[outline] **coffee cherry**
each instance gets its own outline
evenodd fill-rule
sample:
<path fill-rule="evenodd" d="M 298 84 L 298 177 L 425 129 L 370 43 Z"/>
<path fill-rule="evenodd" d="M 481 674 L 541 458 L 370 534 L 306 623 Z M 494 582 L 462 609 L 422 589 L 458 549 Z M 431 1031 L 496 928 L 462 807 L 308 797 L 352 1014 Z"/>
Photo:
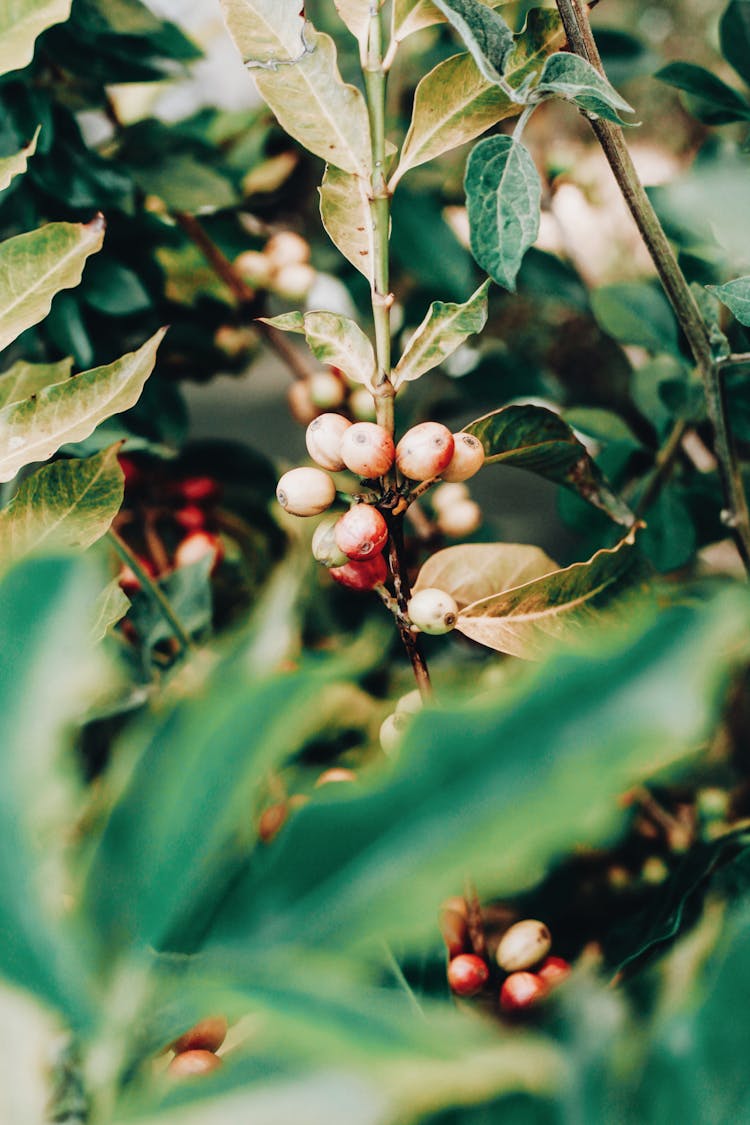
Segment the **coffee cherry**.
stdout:
<path fill-rule="evenodd" d="M 199 1077 L 208 1074 L 222 1066 L 222 1060 L 212 1052 L 205 1050 L 190 1050 L 176 1055 L 169 1064 L 168 1072 L 171 1076 L 179 1078 Z"/>
<path fill-rule="evenodd" d="M 513 972 L 503 983 L 500 994 L 500 1007 L 507 1012 L 515 1012 L 527 1009 L 542 998 L 547 993 L 547 987 L 542 979 L 536 973 L 524 972 Z"/>
<path fill-rule="evenodd" d="M 286 472 L 278 482 L 276 493 L 277 499 L 282 508 L 293 515 L 302 516 L 318 515 L 330 507 L 336 497 L 336 487 L 331 477 L 319 468 L 299 467 Z"/>
<path fill-rule="evenodd" d="M 381 553 L 362 561 L 351 561 L 342 566 L 331 568 L 329 572 L 332 578 L 340 584 L 357 591 L 368 591 L 385 582 L 388 573 L 386 561 Z"/>
<path fill-rule="evenodd" d="M 286 395 L 289 408 L 292 415 L 296 421 L 303 425 L 309 424 L 320 412 L 312 401 L 308 379 L 296 379 L 289 388 Z"/>
<path fill-rule="evenodd" d="M 444 534 L 452 538 L 461 538 L 474 532 L 480 525 L 482 521 L 482 514 L 479 506 L 474 500 L 464 500 L 459 503 L 443 509 L 438 512 L 437 523 L 439 530 Z"/>
<path fill-rule="evenodd" d="M 454 438 L 448 429 L 440 423 L 426 422 L 409 429 L 396 446 L 396 462 L 400 471 L 411 480 L 424 481 L 440 475 L 450 462 L 454 452 Z"/>
<path fill-rule="evenodd" d="M 266 244 L 264 253 L 271 261 L 276 269 L 280 269 L 285 266 L 306 263 L 310 257 L 310 247 L 307 241 L 300 235 L 292 231 L 282 231 L 273 235 Z"/>
<path fill-rule="evenodd" d="M 224 1041 L 228 1030 L 228 1022 L 224 1016 L 214 1016 L 201 1020 L 171 1044 L 173 1050 L 178 1054 L 195 1050 L 202 1050 L 210 1052 L 216 1052 Z"/>
<path fill-rule="evenodd" d="M 357 781 L 356 773 L 351 770 L 339 767 L 335 767 L 325 771 L 319 776 L 315 784 L 315 788 L 334 783 L 349 783 Z"/>
<path fill-rule="evenodd" d="M 288 806 L 284 801 L 269 806 L 262 812 L 258 825 L 258 837 L 264 843 L 270 843 L 286 821 L 288 814 Z"/>
<path fill-rule="evenodd" d="M 143 483 L 143 473 L 139 465 L 131 458 L 126 455 L 119 455 L 117 459 L 125 479 L 124 484 L 126 490 L 133 490 Z"/>
<path fill-rule="evenodd" d="M 342 379 L 330 371 L 321 371 L 314 374 L 310 379 L 310 388 L 312 401 L 316 407 L 325 410 L 340 406 L 346 397 L 346 388 Z"/>
<path fill-rule="evenodd" d="M 389 756 L 396 754 L 400 747 L 408 721 L 408 715 L 393 713 L 388 715 L 381 725 L 379 733 L 379 739 L 381 747 L 384 753 Z"/>
<path fill-rule="evenodd" d="M 195 476 L 186 478 L 177 484 L 177 491 L 186 501 L 196 504 L 211 504 L 220 498 L 221 486 L 215 479 L 209 476 Z"/>
<path fill-rule="evenodd" d="M 242 328 L 226 324 L 219 327 L 214 336 L 214 345 L 231 359 L 237 359 L 247 353 L 254 348 L 257 338 L 253 330 L 246 327 Z"/>
<path fill-rule="evenodd" d="M 432 635 L 441 635 L 447 633 L 455 627 L 458 614 L 458 607 L 456 601 L 447 593 L 441 590 L 429 587 L 419 591 L 413 595 L 408 604 L 407 611 L 414 626 L 422 632 Z"/>
<path fill-rule="evenodd" d="M 419 689 L 415 689 L 400 698 L 396 704 L 395 712 L 397 715 L 406 714 L 415 714 L 422 710 L 424 703 Z"/>
<path fill-rule="evenodd" d="M 237 256 L 234 261 L 234 267 L 244 281 L 253 288 L 264 289 L 269 287 L 275 266 L 266 253 L 248 250 Z"/>
<path fill-rule="evenodd" d="M 395 454 L 394 444 L 391 436 L 384 428 L 374 423 L 366 422 L 358 422 L 350 426 L 343 435 L 340 453 L 345 466 L 364 479 L 373 479 L 383 476 L 392 466 Z"/>
<path fill-rule="evenodd" d="M 358 387 L 351 392 L 349 399 L 349 407 L 353 416 L 360 421 L 375 421 L 376 415 L 375 401 L 371 393 L 364 387 Z"/>
<path fill-rule="evenodd" d="M 538 920 L 527 919 L 517 923 L 510 927 L 503 936 L 497 948 L 496 959 L 500 968 L 509 973 L 530 968 L 544 959 L 549 952 L 551 945 L 551 936 L 548 927 Z"/>
<path fill-rule="evenodd" d="M 448 483 L 444 484 L 439 484 L 431 495 L 432 505 L 436 513 L 441 513 L 465 500 L 470 499 L 470 494 L 468 489 L 465 485 L 458 483 Z"/>
<path fill-rule="evenodd" d="M 341 446 L 344 435 L 351 426 L 350 421 L 341 415 L 333 413 L 323 413 L 309 423 L 306 433 L 306 443 L 307 449 L 312 459 L 323 468 L 333 472 L 342 470 L 345 466 L 341 454 Z"/>
<path fill-rule="evenodd" d="M 189 504 L 177 510 L 174 515 L 175 521 L 185 530 L 190 532 L 202 530 L 206 522 L 206 515 L 204 509 L 196 504 Z"/>
<path fill-rule="evenodd" d="M 483 465 L 485 458 L 484 448 L 479 439 L 470 434 L 461 432 L 453 435 L 454 439 L 454 450 L 453 455 L 448 465 L 442 472 L 442 479 L 447 482 L 462 482 L 475 475 Z"/>
<path fill-rule="evenodd" d="M 356 504 L 339 519 L 335 529 L 335 540 L 338 547 L 349 559 L 360 561 L 382 551 L 388 538 L 388 528 L 385 520 L 379 509 L 367 504 Z"/>
<path fill-rule="evenodd" d="M 323 519 L 316 529 L 312 539 L 312 553 L 315 559 L 327 567 L 339 567 L 348 563 L 348 556 L 336 545 L 335 530 L 339 520 L 337 516 L 329 516 Z"/>
<path fill-rule="evenodd" d="M 482 989 L 489 979 L 489 969 L 485 962 L 479 957 L 473 954 L 459 954 L 450 961 L 447 972 L 449 986 L 455 994 L 464 997 L 473 996 Z"/>
<path fill-rule="evenodd" d="M 552 988 L 560 984 L 569 977 L 572 970 L 570 965 L 565 959 L 554 956 L 548 956 L 543 962 L 537 971 L 537 974 L 543 981 L 548 988 Z"/>
<path fill-rule="evenodd" d="M 222 559 L 224 553 L 221 541 L 216 535 L 203 531 L 197 531 L 186 536 L 178 546 L 175 553 L 175 566 L 179 568 L 193 564 L 209 556 L 213 556 L 212 572 L 218 566 Z"/>
<path fill-rule="evenodd" d="M 280 268 L 273 279 L 273 289 L 280 296 L 291 301 L 301 300 L 306 296 L 316 279 L 316 272 L 309 264 L 289 264 Z"/>

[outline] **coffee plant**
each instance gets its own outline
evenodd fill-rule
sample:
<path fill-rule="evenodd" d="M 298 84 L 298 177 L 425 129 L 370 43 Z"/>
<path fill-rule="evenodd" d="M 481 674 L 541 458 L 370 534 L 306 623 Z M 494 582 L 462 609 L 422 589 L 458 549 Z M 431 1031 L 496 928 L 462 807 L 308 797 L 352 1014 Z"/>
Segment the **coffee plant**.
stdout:
<path fill-rule="evenodd" d="M 741 998 L 750 987 L 750 516 L 746 496 L 750 432 L 750 241 L 746 202 L 750 0 L 732 0 L 707 14 L 720 54 L 693 35 L 697 58 L 674 59 L 605 19 L 609 4 L 574 0 L 221 0 L 249 108 L 204 105 L 185 117 L 159 114 L 159 96 L 191 76 L 203 52 L 187 33 L 136 0 L 12 0 L 0 10 L 0 699 L 5 720 L 0 759 L 0 1122 L 15 1125 L 236 1125 L 293 1122 L 357 1125 L 741 1121 L 750 1115 L 744 1064 L 750 1033 Z M 246 373 L 270 380 L 300 433 L 264 425 L 259 391 L 251 387 L 236 439 L 201 426 L 196 385 L 243 388 Z M 662 117 L 692 157 L 644 188 L 638 127 L 666 146 Z M 616 217 L 608 230 L 578 185 L 587 179 Z"/>

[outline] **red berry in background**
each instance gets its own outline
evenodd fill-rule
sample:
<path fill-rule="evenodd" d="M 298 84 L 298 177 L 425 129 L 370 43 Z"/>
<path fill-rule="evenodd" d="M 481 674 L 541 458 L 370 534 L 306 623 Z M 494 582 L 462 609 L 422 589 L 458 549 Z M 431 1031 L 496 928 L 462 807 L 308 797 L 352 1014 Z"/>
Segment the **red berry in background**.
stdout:
<path fill-rule="evenodd" d="M 185 537 L 176 549 L 175 556 L 175 566 L 179 568 L 193 564 L 208 556 L 212 555 L 214 560 L 212 570 L 218 566 L 223 557 L 223 547 L 220 539 L 214 534 L 203 531 L 196 531 Z"/>
<path fill-rule="evenodd" d="M 459 954 L 450 961 L 447 972 L 449 986 L 455 994 L 464 997 L 473 996 L 482 989 L 489 979 L 489 970 L 487 964 L 479 957 L 473 954 Z"/>
<path fill-rule="evenodd" d="M 118 456 L 118 461 L 125 478 L 125 489 L 130 490 L 135 488 L 143 482 L 143 472 L 136 462 L 130 457 L 124 454 Z"/>
<path fill-rule="evenodd" d="M 513 1012 L 526 1010 L 541 999 L 547 992 L 547 985 L 537 974 L 525 971 L 513 973 L 507 977 L 502 986 L 500 994 L 500 1007 L 507 1012 Z"/>
<path fill-rule="evenodd" d="M 360 561 L 382 551 L 388 537 L 388 528 L 385 520 L 379 509 L 367 504 L 356 504 L 337 520 L 334 534 L 337 547 L 350 559 Z"/>
<path fill-rule="evenodd" d="M 196 504 L 189 504 L 184 507 L 177 510 L 174 515 L 175 520 L 185 531 L 196 531 L 201 530 L 205 527 L 206 519 L 206 515 L 204 509 Z"/>
<path fill-rule="evenodd" d="M 548 956 L 538 969 L 537 974 L 550 989 L 560 984 L 569 977 L 572 971 L 571 965 L 565 959 L 554 956 Z"/>
<path fill-rule="evenodd" d="M 221 496 L 221 486 L 214 478 L 207 476 L 187 477 L 177 485 L 177 489 L 184 499 L 195 504 L 205 504 L 215 502 Z"/>
<path fill-rule="evenodd" d="M 197 1023 L 171 1044 L 173 1049 L 177 1054 L 189 1051 L 200 1050 L 215 1052 L 221 1046 L 225 1039 L 228 1031 L 228 1023 L 225 1017 L 221 1016 L 206 1017 Z"/>
<path fill-rule="evenodd" d="M 392 437 L 381 425 L 369 422 L 357 422 L 350 426 L 343 435 L 340 448 L 341 457 L 346 467 L 359 476 L 366 479 L 373 479 L 381 477 L 391 468 L 395 455 L 395 449 Z"/>
<path fill-rule="evenodd" d="M 171 1076 L 180 1078 L 197 1077 L 205 1075 L 219 1068 L 222 1064 L 222 1060 L 212 1052 L 205 1050 L 191 1050 L 176 1054 L 168 1066 L 168 1072 Z"/>
<path fill-rule="evenodd" d="M 141 589 L 141 585 L 140 581 L 132 569 L 128 565 L 123 565 L 118 576 L 118 581 L 120 586 L 125 593 L 129 595 L 135 593 Z M 139 557 L 138 562 L 144 571 L 151 577 L 156 577 L 156 570 L 150 559 Z"/>
<path fill-rule="evenodd" d="M 363 561 L 352 561 L 339 567 L 330 568 L 329 572 L 332 578 L 340 584 L 357 591 L 365 591 L 372 590 L 375 586 L 383 584 L 387 577 L 387 565 L 382 553 Z"/>
<path fill-rule="evenodd" d="M 411 428 L 401 439 L 396 448 L 396 462 L 400 471 L 411 480 L 424 481 L 440 475 L 449 464 L 454 454 L 455 445 L 453 436 L 446 426 L 435 422 L 425 422 Z"/>

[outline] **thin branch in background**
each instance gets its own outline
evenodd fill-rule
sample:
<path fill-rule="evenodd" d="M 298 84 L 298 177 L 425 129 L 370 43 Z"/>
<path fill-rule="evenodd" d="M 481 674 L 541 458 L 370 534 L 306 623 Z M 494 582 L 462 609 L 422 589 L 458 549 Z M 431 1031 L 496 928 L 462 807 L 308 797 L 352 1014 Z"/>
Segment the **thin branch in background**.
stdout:
<path fill-rule="evenodd" d="M 656 457 L 656 466 L 634 511 L 635 516 L 639 518 L 647 511 L 659 496 L 670 475 L 676 459 L 682 449 L 682 442 L 688 428 L 687 422 L 680 418 L 674 426 Z"/>
<path fill-rule="evenodd" d="M 126 566 L 130 568 L 137 579 L 145 596 L 149 599 L 168 625 L 182 652 L 184 654 L 193 648 L 193 643 L 181 622 L 171 603 L 159 586 L 140 563 L 137 556 L 114 529 L 110 528 L 107 534 L 114 549 Z"/>
<path fill-rule="evenodd" d="M 725 508 L 724 519 L 733 534 L 746 569 L 750 573 L 750 516 L 740 468 L 731 437 L 720 371 L 721 366 L 712 353 L 709 332 L 668 239 L 640 180 L 625 142 L 622 129 L 611 122 L 589 115 L 589 120 L 652 259 L 689 346 L 703 383 L 708 415 L 712 428 Z M 601 59 L 590 27 L 587 12 L 578 0 L 555 0 L 572 51 L 587 60 L 604 75 Z"/>

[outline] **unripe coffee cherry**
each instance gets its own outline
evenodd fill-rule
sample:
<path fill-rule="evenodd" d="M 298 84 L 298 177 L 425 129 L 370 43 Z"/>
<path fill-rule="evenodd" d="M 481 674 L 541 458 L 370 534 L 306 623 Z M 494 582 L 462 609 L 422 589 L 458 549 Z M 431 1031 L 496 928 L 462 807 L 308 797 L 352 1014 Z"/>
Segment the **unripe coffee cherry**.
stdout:
<path fill-rule="evenodd" d="M 316 529 L 312 539 L 312 553 L 315 559 L 327 567 L 340 567 L 348 562 L 348 556 L 336 545 L 335 530 L 338 523 L 338 517 L 330 516 L 323 519 Z"/>
<path fill-rule="evenodd" d="M 228 1022 L 224 1016 L 214 1016 L 201 1020 L 171 1044 L 173 1050 L 179 1054 L 187 1051 L 202 1050 L 213 1052 L 217 1051 L 224 1041 L 228 1030 Z"/>
<path fill-rule="evenodd" d="M 284 266 L 298 264 L 307 262 L 310 257 L 310 247 L 307 241 L 300 235 L 292 231 L 283 231 L 273 234 L 266 244 L 264 252 L 272 262 L 275 268 L 279 269 Z"/>
<path fill-rule="evenodd" d="M 171 1076 L 180 1078 L 197 1077 L 205 1075 L 219 1068 L 222 1064 L 222 1060 L 212 1052 L 205 1050 L 190 1050 L 176 1055 L 169 1064 L 168 1072 Z"/>
<path fill-rule="evenodd" d="M 379 733 L 379 739 L 382 750 L 388 756 L 398 753 L 408 722 L 408 715 L 393 713 L 388 715 L 381 725 Z"/>
<path fill-rule="evenodd" d="M 340 567 L 331 568 L 329 572 L 332 578 L 340 584 L 354 590 L 361 591 L 368 591 L 384 583 L 387 577 L 387 565 L 384 556 L 380 554 L 359 562 L 353 560 Z"/>
<path fill-rule="evenodd" d="M 341 444 L 341 456 L 347 468 L 361 477 L 367 479 L 373 479 L 383 476 L 392 466 L 395 454 L 394 444 L 391 436 L 384 428 L 374 423 L 358 422 L 350 426 L 343 436 Z"/>
<path fill-rule="evenodd" d="M 213 557 L 213 563 L 212 570 L 218 566 L 223 557 L 223 547 L 220 539 L 214 534 L 203 531 L 195 531 L 184 538 L 175 551 L 175 566 L 179 568 L 191 565 L 207 557 Z"/>
<path fill-rule="evenodd" d="M 544 981 L 536 974 L 528 972 L 513 972 L 503 983 L 500 994 L 500 1004 L 502 1009 L 508 1012 L 521 1011 L 527 1009 L 542 998 L 547 993 L 547 987 Z"/>
<path fill-rule="evenodd" d="M 414 689 L 403 696 L 397 701 L 395 711 L 396 715 L 407 714 L 415 714 L 422 710 L 424 703 L 419 689 Z"/>
<path fill-rule="evenodd" d="M 305 297 L 314 283 L 317 275 L 315 270 L 308 264 L 291 264 L 281 267 L 275 275 L 273 282 L 273 290 L 280 296 L 291 301 L 299 300 Z"/>
<path fill-rule="evenodd" d="M 331 477 L 319 468 L 299 467 L 286 472 L 278 482 L 276 493 L 277 499 L 282 508 L 293 515 L 302 516 L 312 516 L 320 514 L 332 505 L 336 495 L 336 487 Z"/>
<path fill-rule="evenodd" d="M 450 594 L 436 588 L 429 587 L 419 591 L 413 595 L 408 604 L 408 614 L 414 626 L 422 632 L 432 635 L 441 635 L 447 633 L 455 627 L 458 614 L 458 607 L 456 602 Z"/>
<path fill-rule="evenodd" d="M 510 927 L 503 936 L 497 948 L 496 959 L 500 968 L 509 973 L 530 968 L 544 959 L 549 952 L 551 945 L 551 935 L 547 925 L 537 920 L 528 919 L 517 923 Z"/>
<path fill-rule="evenodd" d="M 396 448 L 396 462 L 400 471 L 411 480 L 424 481 L 440 475 L 450 462 L 454 452 L 454 439 L 448 428 L 437 422 L 424 422 L 410 429 L 399 442 Z"/>
<path fill-rule="evenodd" d="M 340 517 L 335 529 L 335 540 L 337 545 L 349 559 L 360 561 L 382 551 L 388 537 L 388 528 L 385 520 L 379 509 L 367 504 L 356 504 Z"/>
<path fill-rule="evenodd" d="M 489 979 L 489 969 L 485 962 L 479 957 L 473 954 L 459 954 L 450 961 L 447 972 L 449 986 L 455 994 L 464 997 L 473 996 L 482 989 Z"/>
<path fill-rule="evenodd" d="M 565 959 L 554 956 L 549 956 L 543 962 L 537 971 L 537 975 L 542 979 L 548 988 L 553 988 L 561 983 L 570 976 L 572 970 L 570 965 Z"/>
<path fill-rule="evenodd" d="M 461 538 L 474 532 L 480 525 L 482 521 L 482 514 L 479 505 L 474 501 L 469 499 L 442 509 L 438 512 L 437 523 L 439 530 L 451 538 Z"/>
<path fill-rule="evenodd" d="M 287 402 L 292 415 L 296 421 L 303 425 L 309 424 L 320 412 L 312 401 L 308 379 L 296 379 L 287 390 Z"/>
<path fill-rule="evenodd" d="M 323 413 L 311 421 L 306 432 L 306 443 L 307 449 L 312 459 L 323 468 L 332 472 L 341 471 L 345 466 L 341 454 L 342 438 L 351 425 L 350 421 L 341 415 L 333 413 Z"/>
<path fill-rule="evenodd" d="M 364 387 L 358 387 L 351 392 L 349 399 L 349 407 L 354 417 L 361 421 L 375 421 L 376 415 L 375 401 L 372 394 Z"/>
<path fill-rule="evenodd" d="M 479 439 L 468 433 L 461 432 L 454 435 L 454 450 L 453 455 L 448 465 L 441 474 L 443 480 L 447 482 L 462 482 L 475 475 L 483 465 L 485 458 L 484 448 Z"/>
<path fill-rule="evenodd" d="M 234 268 L 245 282 L 254 288 L 264 289 L 268 287 L 273 273 L 276 268 L 266 253 L 248 250 L 237 256 L 234 261 Z"/>
<path fill-rule="evenodd" d="M 351 783 L 357 781 L 357 776 L 354 771 L 340 767 L 334 767 L 323 772 L 318 778 L 315 783 L 315 789 L 329 784 L 344 783 Z"/>
<path fill-rule="evenodd" d="M 312 401 L 318 408 L 326 410 L 340 406 L 346 396 L 346 388 L 341 378 L 329 371 L 319 371 L 310 377 L 310 389 Z"/>
<path fill-rule="evenodd" d="M 458 483 L 446 483 L 444 484 L 439 484 L 431 495 L 432 506 L 436 513 L 441 513 L 446 510 L 465 500 L 470 499 L 470 494 L 468 489 L 465 485 Z"/>

